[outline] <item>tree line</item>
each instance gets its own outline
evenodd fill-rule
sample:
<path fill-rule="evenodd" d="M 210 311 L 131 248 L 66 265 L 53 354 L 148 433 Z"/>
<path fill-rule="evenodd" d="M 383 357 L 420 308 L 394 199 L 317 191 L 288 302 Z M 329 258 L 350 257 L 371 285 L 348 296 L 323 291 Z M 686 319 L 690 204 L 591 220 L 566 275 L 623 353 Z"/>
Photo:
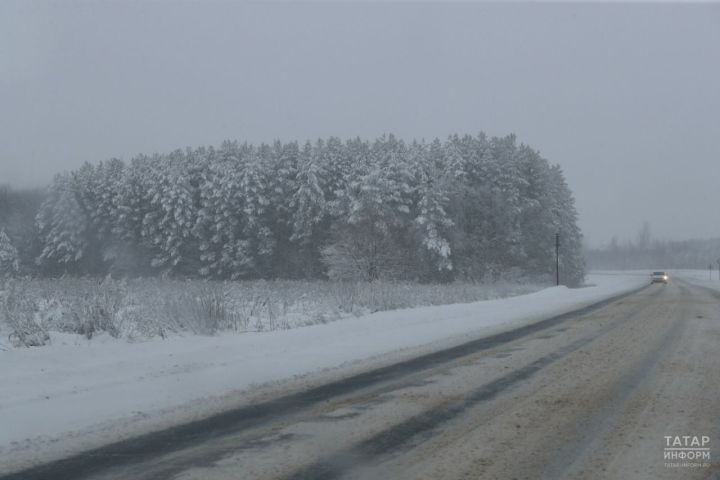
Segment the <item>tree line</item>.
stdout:
<path fill-rule="evenodd" d="M 615 270 L 636 269 L 655 270 L 678 269 L 717 269 L 720 258 L 720 239 L 698 239 L 669 241 L 656 239 L 652 240 L 647 237 L 639 236 L 637 242 L 630 241 L 620 242 L 614 237 L 606 247 L 588 249 L 585 254 L 589 267 L 593 269 L 610 269 Z"/>
<path fill-rule="evenodd" d="M 400 279 L 427 282 L 497 278 L 509 274 L 551 278 L 555 271 L 555 233 L 561 234 L 561 275 L 564 284 L 579 285 L 585 272 L 573 195 L 559 166 L 551 164 L 528 145 L 518 144 L 514 135 L 489 138 L 483 133 L 408 143 L 388 134 L 369 142 L 358 138 L 345 141 L 333 137 L 302 144 L 294 142 L 253 145 L 226 140 L 221 146 L 179 150 L 163 155 L 140 155 L 126 162 L 114 158 L 57 175 L 38 205 L 37 197 L 23 202 L 21 228 L 7 225 L 7 243 L 13 243 L 25 274 L 164 275 L 219 279 L 278 278 Z M 17 213 L 18 207 L 3 205 L 0 195 L 0 222 Z M 27 211 L 35 208 L 31 235 L 28 230 Z"/>

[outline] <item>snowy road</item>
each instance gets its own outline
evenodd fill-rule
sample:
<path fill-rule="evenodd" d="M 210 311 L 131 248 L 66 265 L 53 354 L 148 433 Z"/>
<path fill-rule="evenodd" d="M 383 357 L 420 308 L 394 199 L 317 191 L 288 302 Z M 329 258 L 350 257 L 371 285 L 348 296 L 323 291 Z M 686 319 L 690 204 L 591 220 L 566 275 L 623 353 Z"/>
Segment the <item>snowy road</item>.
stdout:
<path fill-rule="evenodd" d="M 165 479 L 319 479 L 342 478 L 360 479 L 593 478 L 720 478 L 720 370 L 720 314 L 718 294 L 679 280 L 668 286 L 654 285 L 598 310 L 539 323 L 304 392 L 241 409 L 213 419 L 140 438 L 42 468 L 22 473 L 20 478 Z M 666 436 L 708 436 L 710 460 L 696 460 L 697 466 L 684 466 L 682 460 L 664 460 Z"/>

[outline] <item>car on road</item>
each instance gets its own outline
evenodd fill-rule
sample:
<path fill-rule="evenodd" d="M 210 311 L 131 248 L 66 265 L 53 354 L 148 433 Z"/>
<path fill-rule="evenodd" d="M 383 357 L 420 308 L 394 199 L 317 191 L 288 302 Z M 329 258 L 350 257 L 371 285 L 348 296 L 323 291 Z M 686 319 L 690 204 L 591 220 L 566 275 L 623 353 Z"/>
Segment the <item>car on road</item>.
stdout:
<path fill-rule="evenodd" d="M 651 283 L 661 283 L 668 284 L 669 282 L 669 278 L 670 278 L 668 273 L 663 271 L 656 271 L 658 272 L 653 272 L 651 276 Z"/>

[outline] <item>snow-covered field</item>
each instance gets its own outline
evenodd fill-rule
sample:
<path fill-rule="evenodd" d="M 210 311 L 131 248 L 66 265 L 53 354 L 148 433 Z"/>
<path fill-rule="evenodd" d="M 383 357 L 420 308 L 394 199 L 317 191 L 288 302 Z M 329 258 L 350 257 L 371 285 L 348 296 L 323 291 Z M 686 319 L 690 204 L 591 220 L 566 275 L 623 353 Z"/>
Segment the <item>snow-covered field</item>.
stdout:
<path fill-rule="evenodd" d="M 588 277 L 590 287 L 578 289 L 556 287 L 517 297 L 462 304 L 423 307 L 380 312 L 294 329 L 238 334 L 226 332 L 213 336 L 173 336 L 163 339 L 157 337 L 143 342 L 118 341 L 106 335 L 94 336 L 91 340 L 75 335 L 51 332 L 52 343 L 41 348 L 11 348 L 0 352 L 0 471 L 12 471 L 39 461 L 47 461 L 142 433 L 213 414 L 219 411 L 331 380 L 356 372 L 463 342 L 576 309 L 646 284 L 648 279 L 646 275 L 608 274 Z"/>
<path fill-rule="evenodd" d="M 718 277 L 718 272 L 716 267 L 710 275 L 709 270 L 674 270 L 670 272 L 672 281 L 672 277 L 676 277 L 689 282 L 693 284 L 709 288 L 720 291 L 720 281 Z"/>

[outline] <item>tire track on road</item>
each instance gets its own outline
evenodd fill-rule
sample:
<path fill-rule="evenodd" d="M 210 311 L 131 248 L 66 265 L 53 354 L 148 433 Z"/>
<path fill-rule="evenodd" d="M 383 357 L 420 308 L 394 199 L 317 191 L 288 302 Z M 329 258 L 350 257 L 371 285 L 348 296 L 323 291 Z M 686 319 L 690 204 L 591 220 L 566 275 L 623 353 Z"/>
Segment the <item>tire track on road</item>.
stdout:
<path fill-rule="evenodd" d="M 285 477 L 284 480 L 328 480 L 340 478 L 345 474 L 357 467 L 379 461 L 383 457 L 389 456 L 398 451 L 409 450 L 430 437 L 442 425 L 455 419 L 479 404 L 493 399 L 521 382 L 529 379 L 546 367 L 569 355 L 624 324 L 643 310 L 639 309 L 632 316 L 619 319 L 592 334 L 575 341 L 556 351 L 548 354 L 508 374 L 477 388 L 462 400 L 449 401 L 438 407 L 433 408 L 380 432 L 348 449 L 342 450 L 308 465 Z M 650 359 L 642 364 L 648 369 Z M 667 334 L 669 339 L 676 329 Z M 656 292 L 653 296 L 660 294 Z"/>

